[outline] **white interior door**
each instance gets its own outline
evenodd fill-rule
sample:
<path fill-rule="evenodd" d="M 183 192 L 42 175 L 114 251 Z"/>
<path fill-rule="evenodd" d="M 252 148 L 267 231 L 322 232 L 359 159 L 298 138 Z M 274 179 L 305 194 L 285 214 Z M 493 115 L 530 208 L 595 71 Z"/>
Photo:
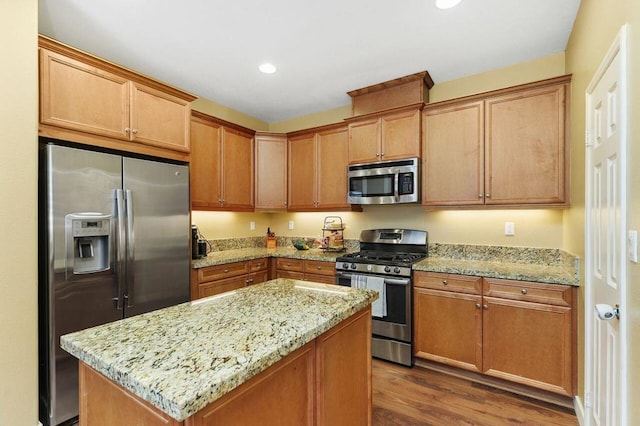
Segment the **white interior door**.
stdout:
<path fill-rule="evenodd" d="M 624 301 L 626 273 L 625 249 L 626 217 L 626 123 L 627 119 L 626 94 L 626 28 L 624 26 L 587 89 L 586 102 L 587 149 L 586 154 L 586 261 L 585 344 L 586 372 L 585 418 L 587 425 L 604 425 L 609 426 L 626 424 L 626 383 L 625 378 L 626 364 L 625 305 Z M 602 312 L 599 316 L 596 306 L 619 308 L 620 319 L 614 314 Z"/>

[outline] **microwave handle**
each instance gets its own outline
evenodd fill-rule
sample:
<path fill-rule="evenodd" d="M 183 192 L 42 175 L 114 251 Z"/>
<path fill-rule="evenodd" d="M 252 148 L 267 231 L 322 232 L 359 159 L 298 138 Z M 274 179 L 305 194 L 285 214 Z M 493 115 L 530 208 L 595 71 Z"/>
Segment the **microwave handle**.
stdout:
<path fill-rule="evenodd" d="M 394 194 L 395 202 L 398 203 L 399 201 L 399 173 L 395 173 L 394 176 Z"/>

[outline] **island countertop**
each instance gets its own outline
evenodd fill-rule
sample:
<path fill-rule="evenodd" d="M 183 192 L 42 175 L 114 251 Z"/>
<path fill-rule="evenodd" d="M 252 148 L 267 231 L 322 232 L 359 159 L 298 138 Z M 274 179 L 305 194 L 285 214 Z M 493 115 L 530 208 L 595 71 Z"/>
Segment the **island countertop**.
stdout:
<path fill-rule="evenodd" d="M 62 348 L 124 388 L 152 404 L 178 421 L 182 421 L 320 335 L 378 299 L 378 292 L 286 279 L 277 279 L 271 281 L 137 316 L 62 336 L 61 341 Z"/>

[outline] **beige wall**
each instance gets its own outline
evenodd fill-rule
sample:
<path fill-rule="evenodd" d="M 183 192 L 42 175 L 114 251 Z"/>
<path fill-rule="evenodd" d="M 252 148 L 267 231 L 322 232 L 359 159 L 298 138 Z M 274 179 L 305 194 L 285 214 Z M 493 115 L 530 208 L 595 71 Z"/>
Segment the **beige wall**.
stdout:
<path fill-rule="evenodd" d="M 629 126 L 629 144 L 627 160 L 628 170 L 628 224 L 630 229 L 640 229 L 640 173 L 635 166 L 640 163 L 640 122 L 637 118 L 637 113 L 640 109 L 640 82 L 637 77 L 640 73 L 640 3 L 636 0 L 622 0 L 615 3 L 607 0 L 583 0 L 566 52 L 566 71 L 573 74 L 571 127 L 572 135 L 572 178 L 573 208 L 565 214 L 563 226 L 564 234 L 564 246 L 584 258 L 584 192 L 585 188 L 584 173 L 585 150 L 584 145 L 585 123 L 585 91 L 597 68 L 621 27 L 625 22 L 629 23 Z M 629 424 L 640 424 L 640 407 L 637 402 L 637 390 L 640 386 L 640 295 L 640 269 L 638 265 L 628 262 L 628 273 L 627 312 L 622 314 L 627 317 L 629 328 L 628 352 L 629 372 L 625 375 L 628 379 L 628 390 Z M 579 351 L 582 360 L 584 349 L 584 333 L 581 329 Z M 580 298 L 583 306 L 585 291 L 581 291 Z M 581 382 L 580 395 L 585 393 Z M 584 315 L 582 308 L 580 314 Z"/>
<path fill-rule="evenodd" d="M 0 74 L 2 98 L 0 109 L 1 148 L 3 153 L 0 157 L 0 240 L 0 292 L 4 306 L 0 311 L 0 340 L 2 347 L 0 351 L 0 425 L 19 425 L 32 426 L 37 424 L 37 237 L 36 207 L 37 202 L 37 0 L 1 0 L 0 8 L 0 55 L 3 59 Z"/>
<path fill-rule="evenodd" d="M 197 98 L 192 104 L 192 109 L 198 111 L 202 112 L 227 121 L 255 130 L 264 131 L 269 131 L 269 124 L 263 121 L 240 112 L 205 98 Z"/>

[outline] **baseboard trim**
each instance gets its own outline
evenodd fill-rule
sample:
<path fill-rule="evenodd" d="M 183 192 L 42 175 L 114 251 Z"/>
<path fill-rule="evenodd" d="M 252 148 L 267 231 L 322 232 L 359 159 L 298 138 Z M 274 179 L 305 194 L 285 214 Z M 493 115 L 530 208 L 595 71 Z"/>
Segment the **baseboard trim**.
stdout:
<path fill-rule="evenodd" d="M 477 383 L 513 393 L 519 395 L 542 401 L 570 409 L 575 410 L 575 403 L 574 398 L 542 390 L 496 378 L 446 365 L 430 361 L 419 359 L 415 359 L 415 366 L 429 369 L 453 376 L 470 380 Z"/>

